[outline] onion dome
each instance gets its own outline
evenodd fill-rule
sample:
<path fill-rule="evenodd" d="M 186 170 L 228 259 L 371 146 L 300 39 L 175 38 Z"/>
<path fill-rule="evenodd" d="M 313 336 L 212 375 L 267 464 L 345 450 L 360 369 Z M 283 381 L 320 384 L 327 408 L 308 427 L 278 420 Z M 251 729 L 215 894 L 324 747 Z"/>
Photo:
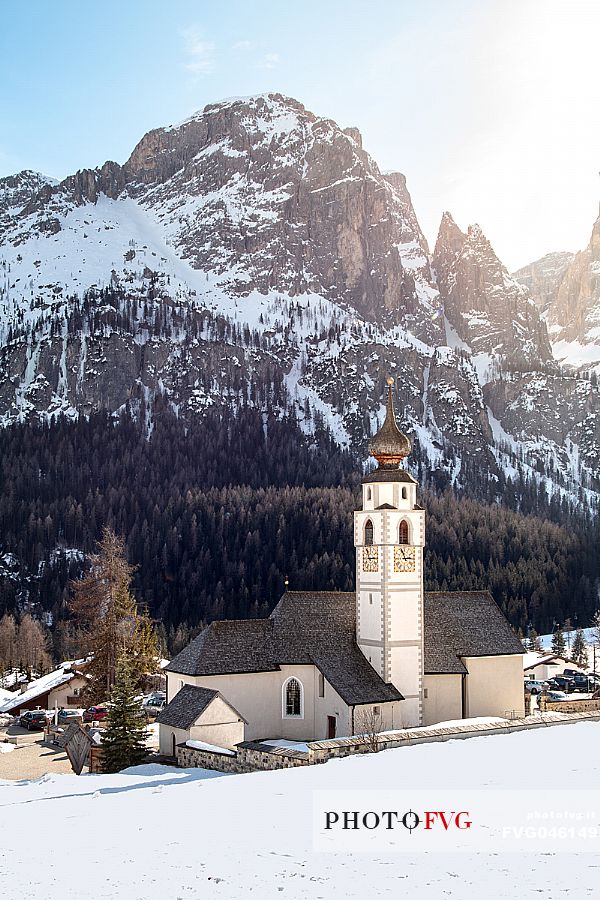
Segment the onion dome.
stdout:
<path fill-rule="evenodd" d="M 397 468 L 403 458 L 409 455 L 411 448 L 410 440 L 398 427 L 396 421 L 393 402 L 392 387 L 394 383 L 394 378 L 387 378 L 388 389 L 387 408 L 385 421 L 379 431 L 371 440 L 368 445 L 369 454 L 378 461 L 380 468 Z"/>

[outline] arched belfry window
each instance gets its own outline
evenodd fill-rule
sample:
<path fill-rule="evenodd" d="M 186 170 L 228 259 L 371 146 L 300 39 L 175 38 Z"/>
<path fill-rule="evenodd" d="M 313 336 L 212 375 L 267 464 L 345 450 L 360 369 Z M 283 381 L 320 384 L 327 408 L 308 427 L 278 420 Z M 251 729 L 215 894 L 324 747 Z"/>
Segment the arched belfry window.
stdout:
<path fill-rule="evenodd" d="M 409 528 L 408 524 L 406 520 L 402 520 L 399 525 L 398 544 L 409 544 Z"/>
<path fill-rule="evenodd" d="M 283 684 L 283 713 L 284 717 L 296 717 L 301 718 L 303 715 L 303 688 L 301 683 L 296 677 L 291 677 Z"/>
<path fill-rule="evenodd" d="M 402 499 L 407 499 L 407 489 L 406 487 L 402 487 Z"/>
<path fill-rule="evenodd" d="M 368 519 L 365 524 L 364 529 L 364 544 L 369 546 L 373 545 L 374 539 L 374 532 L 372 520 Z"/>
<path fill-rule="evenodd" d="M 371 500 L 372 498 L 372 494 L 371 487 L 368 487 L 367 490 L 367 500 Z"/>

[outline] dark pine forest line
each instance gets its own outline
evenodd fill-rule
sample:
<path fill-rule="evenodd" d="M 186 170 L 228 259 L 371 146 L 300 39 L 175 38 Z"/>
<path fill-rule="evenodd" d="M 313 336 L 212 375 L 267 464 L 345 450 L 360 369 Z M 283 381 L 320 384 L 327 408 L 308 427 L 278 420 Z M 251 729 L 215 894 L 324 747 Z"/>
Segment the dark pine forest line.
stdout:
<path fill-rule="evenodd" d="M 49 425 L 27 424 L 0 430 L 0 611 L 50 613 L 54 630 L 69 619 L 69 580 L 81 573 L 81 563 L 65 549 L 92 550 L 105 524 L 125 537 L 130 562 L 137 567 L 133 585 L 137 600 L 148 607 L 171 651 L 204 623 L 213 619 L 267 615 L 281 596 L 286 575 L 292 589 L 354 589 L 354 551 L 352 541 L 352 513 L 359 501 L 359 467 L 352 455 L 339 449 L 324 430 L 306 438 L 294 420 L 244 407 L 236 412 L 213 408 L 203 419 L 184 424 L 166 408 L 156 410 L 151 438 L 128 414 L 116 422 L 103 412 L 78 421 L 59 420 Z M 585 513 L 548 499 L 533 483 L 500 481 L 491 497 L 489 482 L 478 484 L 476 471 L 469 475 L 470 493 L 456 496 L 428 466 L 417 445 L 410 460 L 422 486 L 421 498 L 427 512 L 426 589 L 489 589 L 517 628 L 546 632 L 569 617 L 587 626 L 598 605 L 597 592 L 600 568 L 598 523 Z"/>

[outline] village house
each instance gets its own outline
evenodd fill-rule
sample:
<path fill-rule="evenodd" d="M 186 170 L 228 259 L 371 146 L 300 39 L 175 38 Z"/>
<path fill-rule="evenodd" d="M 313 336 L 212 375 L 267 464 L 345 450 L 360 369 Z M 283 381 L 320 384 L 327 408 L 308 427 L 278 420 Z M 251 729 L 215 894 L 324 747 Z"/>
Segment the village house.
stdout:
<path fill-rule="evenodd" d="M 0 700 L 0 713 L 9 713 L 13 715 L 18 715 L 27 710 L 43 709 L 47 710 L 65 707 L 76 707 L 80 705 L 80 695 L 86 685 L 86 678 L 82 670 L 84 661 L 74 662 L 64 662 L 55 670 L 28 683 L 20 684 L 20 690 L 10 692 L 10 696 Z"/>
<path fill-rule="evenodd" d="M 243 740 L 280 739 L 295 741 L 316 740 L 363 733 L 375 727 L 381 731 L 476 716 L 522 716 L 524 712 L 522 645 L 489 592 L 424 592 L 425 511 L 417 503 L 417 483 L 401 465 L 410 452 L 410 442 L 396 424 L 390 379 L 385 422 L 368 447 L 379 466 L 362 479 L 362 507 L 354 513 L 354 542 L 356 550 L 356 592 L 326 592 L 286 591 L 268 619 L 213 622 L 166 666 L 168 704 L 159 716 L 161 753 L 173 756 L 175 745 L 192 740 L 229 748 Z"/>
<path fill-rule="evenodd" d="M 525 654 L 523 658 L 524 675 L 534 680 L 545 681 L 557 675 L 563 675 L 565 668 L 577 671 L 582 671 L 581 667 L 577 665 L 572 661 L 551 652 L 542 652 L 532 651 Z"/>

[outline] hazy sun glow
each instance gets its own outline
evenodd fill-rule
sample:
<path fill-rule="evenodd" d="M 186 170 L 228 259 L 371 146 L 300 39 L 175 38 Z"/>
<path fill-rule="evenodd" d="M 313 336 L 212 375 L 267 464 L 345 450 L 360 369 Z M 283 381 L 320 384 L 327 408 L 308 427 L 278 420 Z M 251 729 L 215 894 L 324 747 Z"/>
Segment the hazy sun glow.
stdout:
<path fill-rule="evenodd" d="M 404 171 L 423 230 L 433 243 L 443 209 L 450 209 L 461 228 L 477 220 L 508 267 L 516 268 L 552 250 L 579 249 L 587 244 L 600 199 L 600 83 L 598 64 L 600 41 L 600 0 L 372 0 L 303 0 L 303 4 L 283 4 L 270 0 L 229 0 L 225 5 L 179 0 L 174 4 L 145 0 L 143 17 L 137 3 L 103 0 L 103 16 L 95 18 L 91 27 L 85 17 L 72 17 L 67 5 L 31 0 L 26 4 L 3 4 L 0 34 L 0 175 L 30 167 L 59 178 L 110 159 L 123 163 L 141 136 L 152 128 L 172 124 L 222 97 L 277 91 L 298 99 L 315 113 L 361 129 L 365 147 L 382 168 Z M 110 66 L 91 63 L 110 53 Z M 52 66 L 47 65 L 48 47 L 52 47 Z"/>
<path fill-rule="evenodd" d="M 600 80 L 598 70 L 598 49 L 600 45 L 600 4 L 594 0 L 508 0 L 483 24 L 473 103 L 473 129 L 463 148 L 464 157 L 455 170 L 456 178 L 448 193 L 449 205 L 463 225 L 474 217 L 480 219 L 500 254 L 511 266 L 521 265 L 552 249 L 580 249 L 587 244 L 600 199 Z"/>

